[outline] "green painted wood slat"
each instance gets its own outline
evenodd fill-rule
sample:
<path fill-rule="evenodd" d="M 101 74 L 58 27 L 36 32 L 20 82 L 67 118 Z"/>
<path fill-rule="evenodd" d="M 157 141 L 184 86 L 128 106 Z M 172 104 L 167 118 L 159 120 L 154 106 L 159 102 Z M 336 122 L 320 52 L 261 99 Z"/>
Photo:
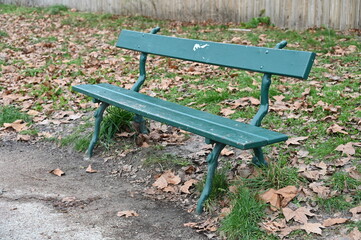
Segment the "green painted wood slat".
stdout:
<path fill-rule="evenodd" d="M 216 141 L 242 149 L 248 149 L 265 146 L 270 144 L 287 140 L 287 136 L 283 134 L 247 124 L 239 122 L 233 120 L 190 108 L 170 102 L 155 98 L 133 91 L 108 84 L 99 84 L 97 85 L 83 85 L 73 86 L 74 90 L 99 100 L 134 113 L 144 116 L 157 121 L 165 123 Z"/>
<path fill-rule="evenodd" d="M 172 37 L 126 30 L 122 30 L 117 41 L 116 46 L 122 48 L 152 54 L 209 64 L 222 66 L 259 72 L 298 78 L 307 79 L 309 74 L 316 54 L 312 52 L 257 47 L 197 40 Z"/>

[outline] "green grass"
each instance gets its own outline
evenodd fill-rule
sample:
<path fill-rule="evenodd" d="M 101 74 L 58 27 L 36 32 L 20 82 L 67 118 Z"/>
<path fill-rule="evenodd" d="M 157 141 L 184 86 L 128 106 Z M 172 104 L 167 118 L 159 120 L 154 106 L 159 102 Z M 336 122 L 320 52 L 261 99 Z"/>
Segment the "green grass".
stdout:
<path fill-rule="evenodd" d="M 99 144 L 107 149 L 111 146 L 113 142 L 113 138 L 115 133 L 121 130 L 128 129 L 131 127 L 131 121 L 133 117 L 133 114 L 118 108 L 112 106 L 107 108 L 106 113 L 101 124 L 99 136 Z M 80 125 L 75 129 L 74 129 L 73 133 L 60 139 L 60 144 L 63 146 L 73 146 L 78 151 L 85 152 L 89 145 L 90 141 L 92 137 L 93 125 L 94 123 L 87 120 L 84 124 Z"/>
<path fill-rule="evenodd" d="M 100 131 L 100 140 L 106 142 L 111 142 L 112 139 L 115 133 L 121 131 L 119 130 L 124 130 L 129 129 L 133 126 L 131 126 L 131 121 L 133 120 L 134 114 L 116 107 L 111 106 L 107 108 L 105 117 L 104 117 Z"/>
<path fill-rule="evenodd" d="M 31 117 L 25 113 L 22 112 L 17 108 L 13 106 L 1 106 L 0 104 L 0 126 L 1 126 L 5 123 L 12 123 L 17 120 L 22 120 L 26 122 L 30 122 L 31 121 Z"/>
<path fill-rule="evenodd" d="M 341 195 L 342 196 L 336 196 L 329 198 L 324 199 L 322 198 L 318 198 L 317 197 L 316 202 L 319 206 L 320 207 L 328 213 L 334 213 L 338 211 L 344 211 L 349 209 L 354 205 L 351 203 L 346 201 L 345 197 Z"/>
<path fill-rule="evenodd" d="M 222 200 L 229 195 L 229 191 L 228 188 L 230 184 L 228 181 L 227 177 L 227 173 L 230 169 L 227 167 L 222 167 L 224 168 L 217 169 L 214 176 L 213 181 L 211 193 L 204 203 L 204 209 L 209 212 L 214 212 L 215 209 L 217 209 L 218 203 L 221 199 Z M 203 189 L 205 184 L 206 177 L 205 175 L 203 181 L 196 183 L 196 188 L 200 193 Z"/>
<path fill-rule="evenodd" d="M 241 183 L 246 187 L 250 189 L 259 190 L 272 188 L 279 189 L 290 185 L 294 186 L 298 186 L 306 180 L 298 175 L 297 169 L 289 166 L 283 161 L 276 162 L 272 163 L 267 167 L 260 169 L 260 173 L 256 177 L 248 178 L 241 179 Z"/>
<path fill-rule="evenodd" d="M 346 190 L 352 190 L 356 189 L 361 186 L 361 181 L 359 180 L 357 180 L 349 176 L 348 173 L 344 172 L 335 172 L 331 177 L 328 182 L 332 189 L 337 191 L 342 192 Z"/>
<path fill-rule="evenodd" d="M 61 146 L 73 146 L 75 150 L 79 151 L 84 152 L 86 151 L 89 145 L 92 135 L 89 129 L 91 129 L 92 125 L 89 121 L 86 121 L 85 124 L 78 125 L 76 129 L 74 129 L 73 133 L 64 137 L 59 140 Z"/>
<path fill-rule="evenodd" d="M 146 158 L 143 162 L 144 167 L 159 167 L 164 170 L 171 168 L 188 166 L 190 163 L 189 161 L 185 159 L 172 154 L 165 154 L 160 156 L 155 154 L 151 154 L 150 156 Z"/>
<path fill-rule="evenodd" d="M 259 239 L 272 239 L 272 236 L 267 234 L 261 230 L 258 224 L 262 219 L 265 215 L 265 204 L 258 201 L 254 192 L 246 188 L 240 187 L 237 193 L 234 195 L 232 203 L 233 208 L 230 214 L 221 222 L 221 226 L 219 230 L 221 234 L 225 236 L 230 240 L 243 239 L 247 240 L 250 239 L 254 240 Z"/>
<path fill-rule="evenodd" d="M 249 202 L 237 195 L 230 195 L 227 190 L 228 182 L 224 173 L 218 172 L 215 179 L 215 200 L 209 202 L 210 210 L 217 202 L 218 197 L 224 195 L 233 199 L 234 211 L 221 227 L 228 238 L 268 239 L 257 227 L 256 222 L 262 218 L 262 208 L 254 197 L 258 191 L 273 188 L 278 189 L 289 185 L 307 186 L 308 182 L 298 174 L 296 167 L 291 162 L 303 161 L 307 164 L 320 162 L 333 163 L 344 156 L 334 149 L 341 144 L 357 141 L 360 137 L 358 122 L 361 117 L 359 87 L 361 71 L 359 65 L 359 54 L 361 46 L 357 33 L 345 33 L 326 28 L 312 29 L 301 31 L 285 30 L 269 27 L 272 19 L 260 17 L 243 24 L 204 24 L 158 20 L 140 16 L 128 17 L 106 14 L 72 12 L 63 6 L 53 6 L 46 8 L 29 8 L 0 4 L 0 13 L 4 19 L 9 19 L 15 25 L 0 31 L 0 51 L 6 54 L 0 58 L 1 77 L 0 96 L 10 89 L 15 94 L 33 97 L 33 103 L 31 108 L 38 111 L 79 109 L 90 111 L 89 107 L 80 107 L 91 99 L 70 91 L 73 84 L 106 82 L 121 86 L 132 84 L 138 76 L 138 55 L 124 50 L 113 48 L 121 29 L 126 29 L 146 32 L 156 26 L 160 26 L 162 31 L 158 34 L 220 42 L 231 41 L 235 36 L 254 45 L 273 47 L 282 40 L 288 41 L 287 49 L 317 52 L 317 57 L 308 80 L 293 79 L 273 76 L 270 92 L 271 107 L 274 106 L 274 96 L 284 96 L 284 102 L 289 109 L 282 111 L 270 111 L 263 121 L 262 126 L 284 133 L 292 137 L 305 136 L 309 138 L 300 144 L 287 146 L 283 143 L 264 148 L 266 155 L 272 154 L 273 158 L 269 168 L 261 169 L 258 176 L 241 180 L 237 183 L 245 189 L 239 191 L 249 197 Z M 234 69 L 212 67 L 206 70 L 202 64 L 193 66 L 196 72 L 189 71 L 188 63 L 175 60 L 170 61 L 149 55 L 147 65 L 147 79 L 143 88 L 161 98 L 186 105 L 220 115 L 221 108 L 232 107 L 231 101 L 252 96 L 259 99 L 261 75 Z M 351 207 L 361 203 L 361 196 L 358 190 L 360 182 L 351 178 L 341 170 L 336 172 L 324 181 L 325 185 L 343 195 L 337 195 L 327 199 L 316 199 L 321 210 L 329 212 L 346 211 Z M 104 117 L 100 143 L 105 148 L 112 144 L 112 138 L 116 132 L 131 128 L 130 121 L 134 117 L 114 108 L 110 108 Z M 79 150 L 86 150 L 91 136 L 93 120 L 79 127 L 73 134 L 62 139 L 62 144 L 72 144 Z M 19 107 L 0 107 L 0 126 L 4 122 L 12 122 L 18 119 L 31 120 L 27 115 L 18 110 L 22 106 L 22 102 L 15 100 L 14 104 Z M 172 166 L 177 167 L 185 165 L 187 161 L 170 155 L 149 156 L 145 164 L 166 168 Z M 248 105 L 239 108 L 229 117 L 233 119 L 242 118 L 249 121 L 257 111 L 258 106 Z M 334 122 L 343 127 L 348 134 L 336 133 L 328 133 L 327 130 Z M 361 148 L 355 147 L 356 152 L 352 164 L 360 171 Z M 247 206 L 258 208 L 255 218 L 247 218 Z M 162 89 L 158 88 L 164 79 L 174 80 L 169 88 Z M 309 156 L 303 159 L 297 159 L 297 153 L 300 149 L 309 151 Z M 240 32 L 231 31 L 227 29 L 241 27 L 254 28 L 249 32 Z M 333 112 L 322 106 L 317 106 L 318 101 L 340 110 Z M 10 74 L 3 70 L 10 67 L 16 70 Z M 33 57 L 26 58 L 25 49 L 35 52 L 28 53 Z M 9 77 L 16 77 L 17 81 L 4 81 Z M 300 108 L 295 108 L 295 102 L 303 103 Z M 356 46 L 354 52 L 347 50 L 352 45 Z M 177 65 L 177 69 L 169 68 L 170 63 Z M 162 149 L 161 145 L 154 147 L 157 151 Z M 21 35 L 18 28 L 27 33 Z M 310 93 L 303 94 L 309 87 Z M 244 226 L 250 226 L 248 233 Z M 241 209 L 238 201 L 245 206 Z M 16 21 L 23 23 L 21 27 Z M 12 40 L 16 34 L 16 41 Z"/>

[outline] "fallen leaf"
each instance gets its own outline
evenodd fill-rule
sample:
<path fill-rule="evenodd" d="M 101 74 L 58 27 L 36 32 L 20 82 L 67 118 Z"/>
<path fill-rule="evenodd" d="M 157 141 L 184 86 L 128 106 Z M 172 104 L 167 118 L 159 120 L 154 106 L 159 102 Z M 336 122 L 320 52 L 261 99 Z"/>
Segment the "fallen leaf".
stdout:
<path fill-rule="evenodd" d="M 315 233 L 321 235 L 322 235 L 322 229 L 320 229 L 325 227 L 321 225 L 323 224 L 317 223 L 307 223 L 305 224 L 300 226 L 300 229 L 304 229 L 308 234 L 311 233 Z"/>
<path fill-rule="evenodd" d="M 227 207 L 221 209 L 221 213 L 219 214 L 219 218 L 223 219 L 224 217 L 228 216 L 231 212 L 231 208 Z"/>
<path fill-rule="evenodd" d="M 302 144 L 298 142 L 301 141 L 308 139 L 308 137 L 293 137 L 295 138 L 290 138 L 285 142 L 287 146 L 288 145 L 299 145 Z"/>
<path fill-rule="evenodd" d="M 348 170 L 349 176 L 357 180 L 361 180 L 361 173 L 357 170 L 355 166 L 353 167 Z"/>
<path fill-rule="evenodd" d="M 151 185 L 158 188 L 159 189 L 163 189 L 168 186 L 168 183 L 166 179 L 162 176 L 161 176 Z"/>
<path fill-rule="evenodd" d="M 313 216 L 316 214 L 311 213 L 310 210 L 304 207 L 300 207 L 299 209 L 293 210 L 289 208 L 283 208 L 282 211 L 284 215 L 287 222 L 292 219 L 293 219 L 298 222 L 305 224 L 308 222 L 308 217 L 306 216 Z"/>
<path fill-rule="evenodd" d="M 323 226 L 327 227 L 338 224 L 343 223 L 344 223 L 349 219 L 345 218 L 330 218 L 325 220 L 324 219 Z"/>
<path fill-rule="evenodd" d="M 35 116 L 40 114 L 40 112 L 33 110 L 29 110 L 27 113 L 28 115 Z"/>
<path fill-rule="evenodd" d="M 349 210 L 352 214 L 352 216 L 351 220 L 353 221 L 357 221 L 361 220 L 361 206 L 360 206 L 353 208 Z"/>
<path fill-rule="evenodd" d="M 198 181 L 194 179 L 191 179 L 187 181 L 183 184 L 184 185 L 180 187 L 180 191 L 187 194 L 190 194 L 189 189 L 192 185 L 198 182 Z"/>
<path fill-rule="evenodd" d="M 281 204 L 281 200 L 279 196 L 276 192 L 278 192 L 274 189 L 271 189 L 260 195 L 260 197 L 264 202 L 269 203 L 274 207 L 278 209 L 280 208 Z M 277 209 L 271 208 L 272 210 L 276 210 Z"/>
<path fill-rule="evenodd" d="M 221 155 L 224 156 L 229 156 L 234 155 L 234 151 L 230 150 L 226 148 L 225 148 L 221 151 Z"/>
<path fill-rule="evenodd" d="M 125 211 L 119 211 L 117 214 L 117 216 L 121 217 L 123 216 L 127 217 L 126 218 L 135 216 L 139 216 L 139 214 L 132 210 L 129 210 Z"/>
<path fill-rule="evenodd" d="M 220 112 L 222 115 L 227 116 L 228 116 L 235 113 L 236 111 L 229 108 L 223 108 Z"/>
<path fill-rule="evenodd" d="M 61 169 L 57 168 L 57 169 L 52 170 L 48 173 L 51 173 L 57 176 L 61 176 L 65 174 Z"/>
<path fill-rule="evenodd" d="M 174 173 L 169 170 L 165 172 L 153 183 L 153 186 L 158 188 L 159 189 L 165 189 L 168 185 L 169 184 L 177 185 L 178 184 L 181 182 L 181 178 L 178 176 L 174 175 Z M 167 190 L 169 190 L 168 188 Z"/>
<path fill-rule="evenodd" d="M 170 171 L 167 171 L 163 174 L 161 175 L 164 176 L 168 184 L 171 184 L 176 185 L 180 183 L 181 182 L 181 178 L 178 176 L 174 175 L 174 173 L 169 170 Z"/>
<path fill-rule="evenodd" d="M 320 172 L 317 170 L 307 170 L 303 172 L 300 174 L 310 180 L 318 180 L 320 177 Z"/>
<path fill-rule="evenodd" d="M 17 120 L 12 123 L 5 123 L 3 124 L 5 128 L 11 128 L 15 130 L 17 132 L 19 132 L 27 129 L 26 124 L 23 120 Z"/>
<path fill-rule="evenodd" d="M 361 238 L 361 233 L 356 226 L 349 234 L 348 237 L 352 240 L 360 240 Z"/>
<path fill-rule="evenodd" d="M 24 135 L 20 134 L 17 136 L 17 140 L 20 141 L 28 141 L 32 138 L 31 137 L 30 135 Z"/>
<path fill-rule="evenodd" d="M 351 156 L 348 156 L 348 157 L 337 160 L 334 165 L 337 167 L 340 167 L 345 165 L 351 160 Z"/>
<path fill-rule="evenodd" d="M 177 192 L 176 188 L 173 186 L 169 186 L 168 184 L 168 186 L 161 190 L 165 191 L 163 192 L 167 192 L 176 193 Z"/>
<path fill-rule="evenodd" d="M 287 186 L 285 187 L 280 189 L 276 191 L 276 193 L 282 196 L 281 201 L 281 206 L 284 207 L 295 197 L 296 197 L 298 193 L 298 189 L 294 186 Z"/>
<path fill-rule="evenodd" d="M 206 232 L 208 231 L 213 232 L 217 231 L 217 218 L 210 218 L 203 222 L 197 222 L 199 223 L 193 222 L 185 223 L 184 226 L 189 227 L 196 229 L 196 232 Z"/>
<path fill-rule="evenodd" d="M 340 133 L 348 135 L 348 133 L 342 129 L 344 129 L 344 127 L 342 127 L 337 124 L 334 124 L 330 126 L 326 131 L 328 134 L 333 133 Z"/>
<path fill-rule="evenodd" d="M 351 142 L 348 143 L 343 145 L 344 144 L 339 145 L 335 150 L 340 151 L 344 154 L 349 155 L 347 156 L 351 155 L 354 155 L 355 153 L 355 149 L 353 147 L 353 143 Z"/>
<path fill-rule="evenodd" d="M 323 182 L 314 182 L 310 184 L 309 185 L 309 186 L 312 190 L 313 191 L 318 194 L 319 197 L 324 198 L 324 199 L 328 197 L 331 191 L 330 191 L 329 187 L 323 186 Z"/>
<path fill-rule="evenodd" d="M 72 202 L 76 201 L 76 198 L 74 197 L 66 197 L 61 200 L 63 202 L 69 203 L 67 202 Z"/>
<path fill-rule="evenodd" d="M 266 222 L 262 222 L 261 225 L 264 229 L 270 233 L 274 233 L 281 230 L 282 229 L 286 227 L 287 227 L 285 219 L 279 219 L 276 221 L 272 221 L 270 220 Z"/>
<path fill-rule="evenodd" d="M 95 173 L 98 171 L 93 169 L 92 168 L 91 164 L 90 163 L 86 170 L 87 173 Z"/>
<path fill-rule="evenodd" d="M 286 237 L 289 234 L 293 231 L 298 230 L 301 228 L 298 226 L 288 226 L 290 227 L 286 227 L 282 229 L 281 230 L 279 236 L 282 238 Z"/>

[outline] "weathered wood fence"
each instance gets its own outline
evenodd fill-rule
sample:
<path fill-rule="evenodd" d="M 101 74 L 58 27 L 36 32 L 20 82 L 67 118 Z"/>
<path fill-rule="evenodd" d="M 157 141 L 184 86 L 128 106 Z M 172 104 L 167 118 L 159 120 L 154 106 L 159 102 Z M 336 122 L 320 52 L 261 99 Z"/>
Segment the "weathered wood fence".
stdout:
<path fill-rule="evenodd" d="M 71 8 L 75 8 L 81 11 L 102 12 L 126 15 L 140 15 L 149 16 L 162 19 L 170 19 L 186 21 L 198 21 L 211 20 L 219 22 L 246 22 L 264 12 L 264 16 L 269 16 L 272 23 L 281 28 L 298 29 L 300 30 L 313 27 L 320 27 L 324 26 L 338 30 L 342 30 L 354 28 L 361 29 L 361 0 L 0 0 L 0 3 L 24 5 L 27 6 L 48 6 L 58 4 L 62 4 Z"/>

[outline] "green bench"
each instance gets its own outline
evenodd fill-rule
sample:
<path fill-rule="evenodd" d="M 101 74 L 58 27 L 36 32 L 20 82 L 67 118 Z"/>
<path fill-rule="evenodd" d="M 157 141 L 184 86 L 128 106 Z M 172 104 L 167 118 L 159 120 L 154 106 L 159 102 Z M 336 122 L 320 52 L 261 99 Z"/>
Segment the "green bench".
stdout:
<path fill-rule="evenodd" d="M 268 48 L 237 45 L 156 35 L 160 28 L 155 28 L 149 33 L 144 33 L 126 30 L 122 30 L 116 44 L 117 47 L 140 52 L 139 77 L 137 81 L 130 90 L 104 83 L 92 85 L 88 84 L 73 86 L 73 90 L 91 97 L 100 104 L 95 113 L 95 130 L 87 152 L 88 157 L 92 157 L 93 149 L 98 139 L 100 126 L 105 109 L 110 105 L 118 107 L 136 114 L 134 119 L 140 126 L 140 132 L 147 133 L 144 117 L 168 124 L 204 137 L 207 143 L 215 144 L 212 152 L 207 156 L 208 168 L 206 183 L 197 205 L 197 212 L 201 213 L 203 209 L 203 203 L 210 193 L 214 174 L 218 164 L 218 158 L 223 148 L 228 145 L 244 150 L 252 149 L 254 153 L 253 163 L 257 165 L 267 165 L 262 152 L 262 147 L 271 144 L 288 140 L 286 135 L 269 130 L 260 127 L 262 120 L 268 112 L 269 104 L 269 90 L 272 75 L 276 75 L 307 79 L 315 57 L 314 53 L 310 52 L 287 50 L 281 50 L 288 43 L 284 41 L 277 44 L 275 48 Z M 159 99 L 142 94 L 138 92 L 147 77 L 145 67 L 147 54 L 151 54 L 190 61 L 263 73 L 261 88 L 261 102 L 259 110 L 249 124 L 243 123 Z"/>

